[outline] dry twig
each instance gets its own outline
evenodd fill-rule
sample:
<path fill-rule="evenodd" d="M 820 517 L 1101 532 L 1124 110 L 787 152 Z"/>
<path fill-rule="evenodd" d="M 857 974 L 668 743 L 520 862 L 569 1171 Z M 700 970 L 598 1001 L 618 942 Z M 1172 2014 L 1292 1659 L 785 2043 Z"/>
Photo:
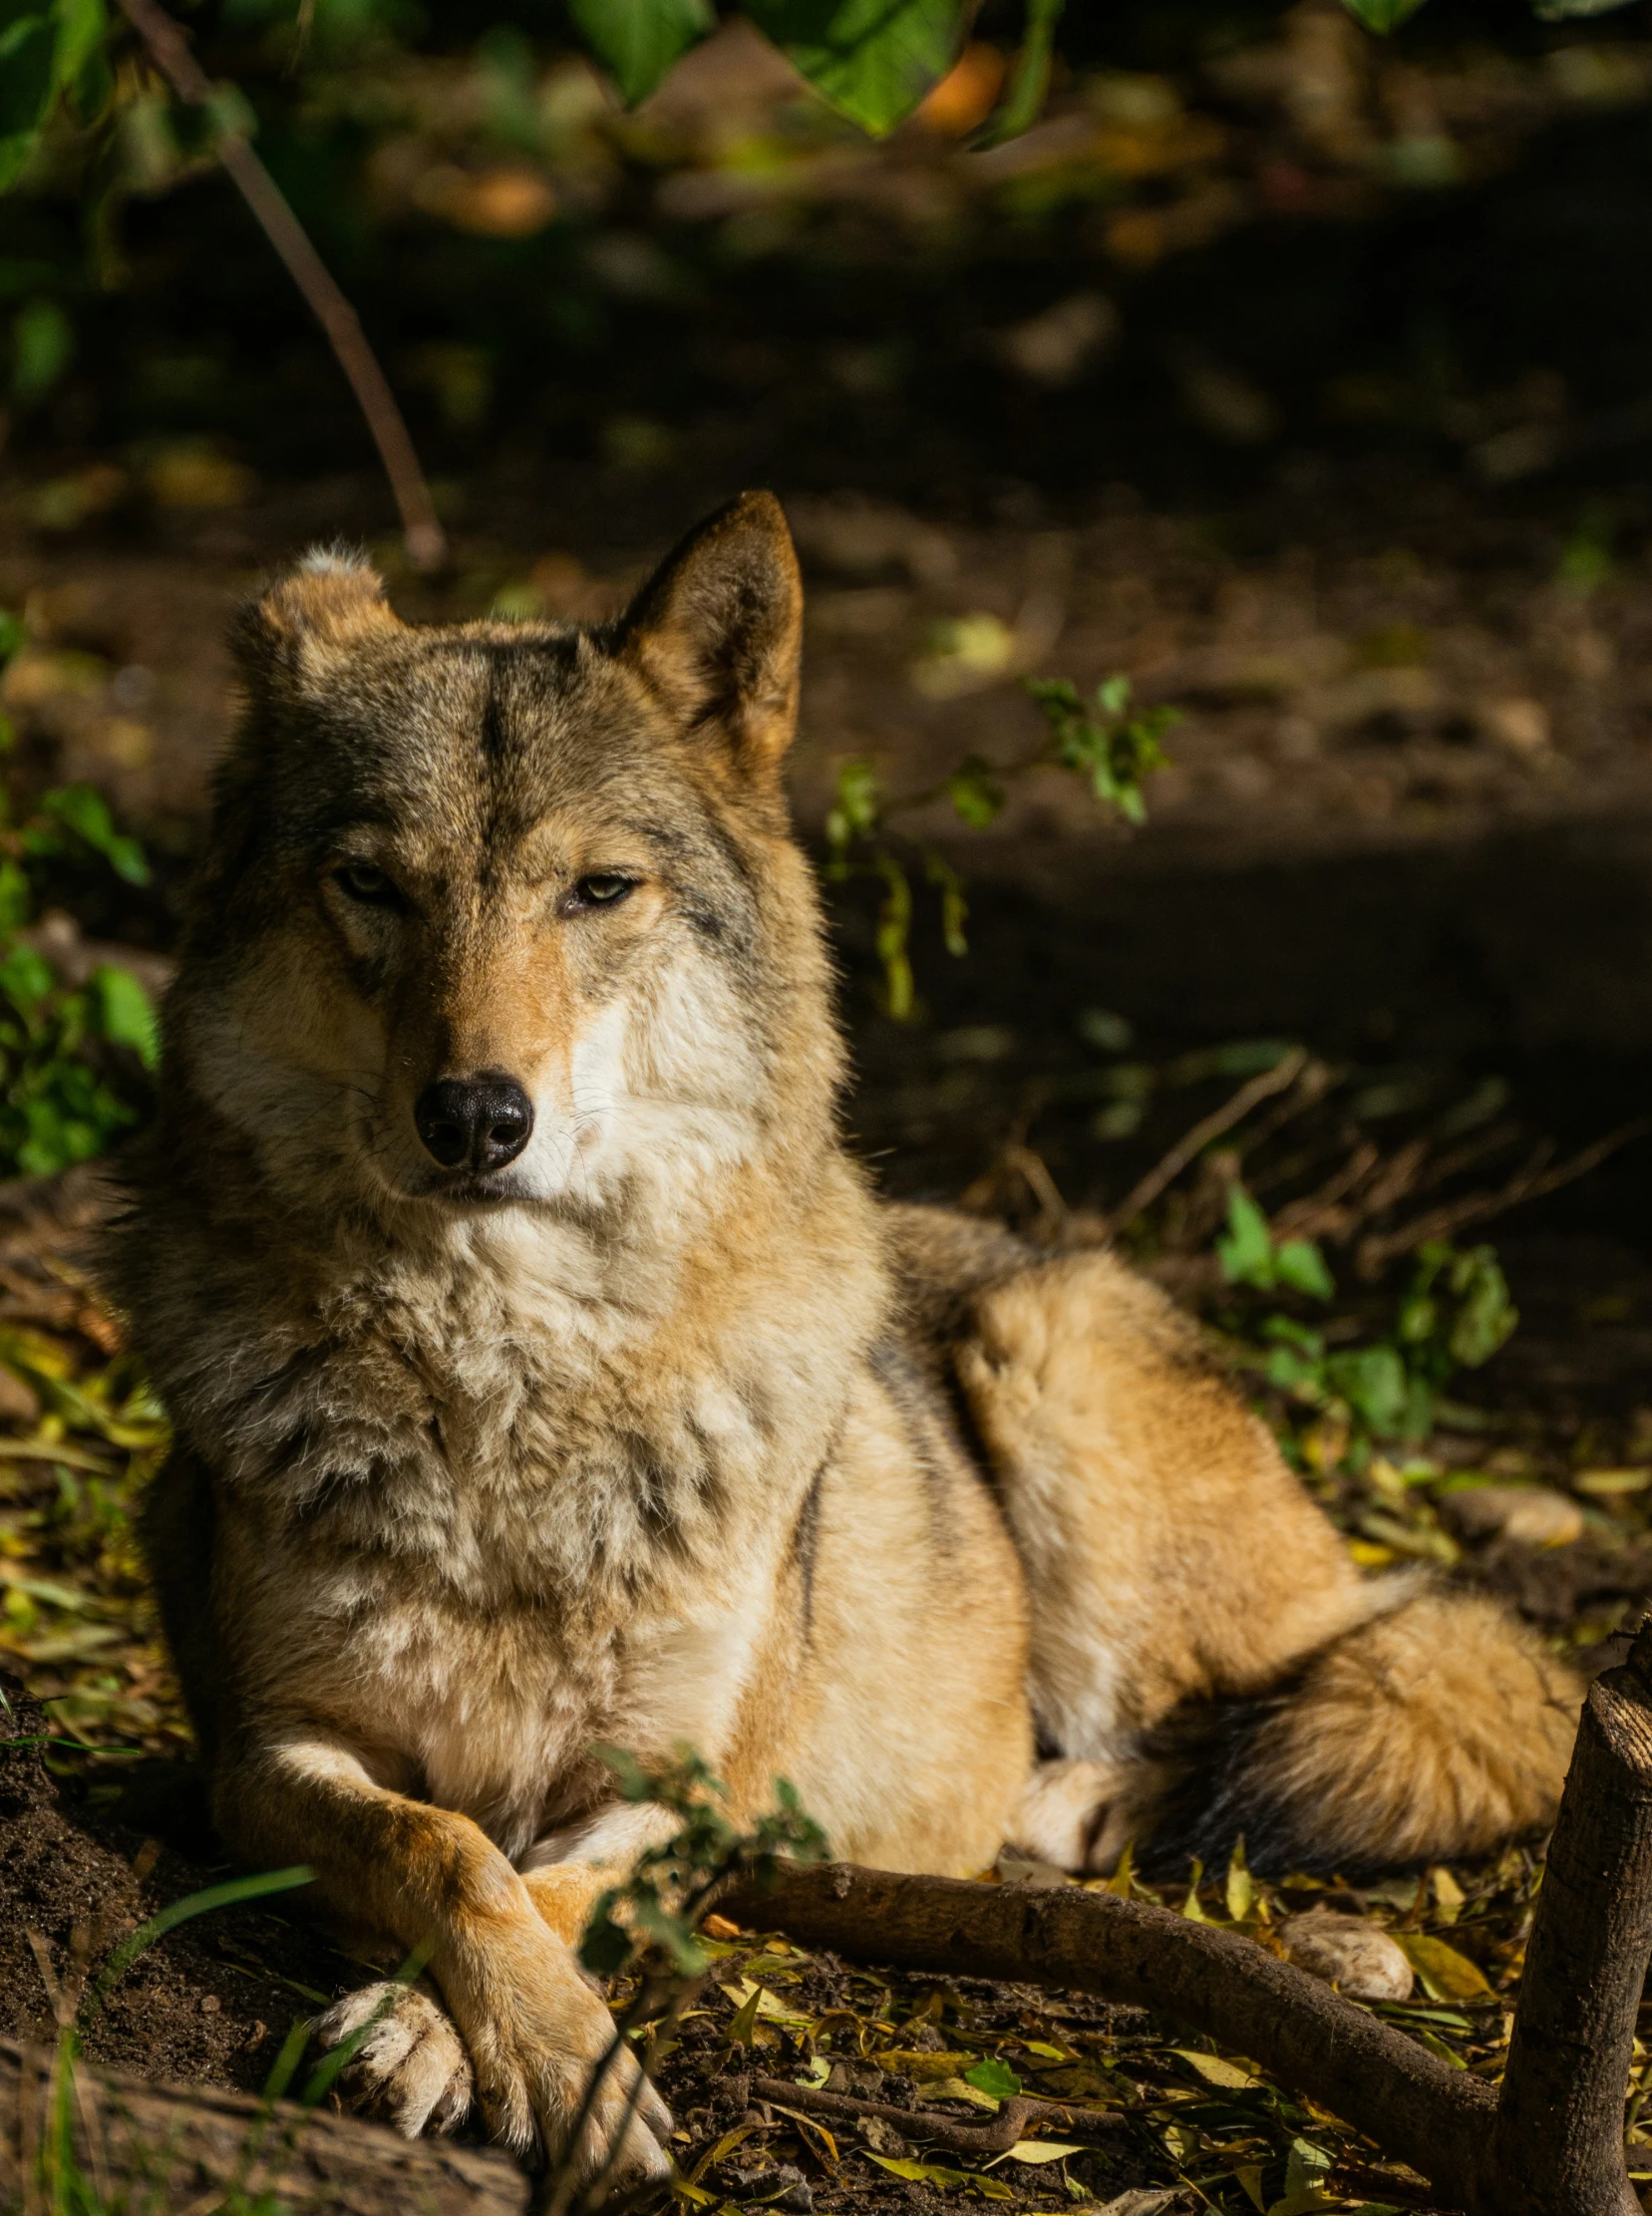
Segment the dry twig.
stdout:
<path fill-rule="evenodd" d="M 1208 1145 L 1240 1121 L 1256 1105 L 1291 1088 L 1309 1065 L 1307 1050 L 1296 1048 L 1271 1069 L 1246 1083 L 1221 1107 L 1197 1122 L 1130 1192 L 1110 1218 L 1115 1231 L 1125 1228 L 1153 1204 L 1183 1169 Z"/>
<path fill-rule="evenodd" d="M 417 570 L 438 570 L 446 560 L 446 538 L 401 411 L 355 310 L 326 267 L 286 199 L 244 134 L 220 124 L 216 134 L 215 153 L 318 319 L 351 386 L 376 445 L 400 511 L 408 560 Z M 214 92 L 179 26 L 156 0 L 118 0 L 175 97 L 189 105 L 209 108 Z"/>
<path fill-rule="evenodd" d="M 1032 2122 L 1058 2118 L 1067 2126 L 1088 2126 L 1105 2131 L 1120 2129 L 1127 2120 L 1122 2116 L 1083 2109 L 1031 2096 L 1015 2096 L 1004 2101 L 990 2123 L 971 2125 L 927 2109 L 906 2109 L 892 2103 L 869 2100 L 767 2077 L 753 2077 L 750 2092 L 757 2099 L 848 2118 L 869 2116 L 888 2123 L 910 2136 L 943 2144 L 959 2152 L 986 2155 L 1002 2153 L 1017 2144 Z"/>

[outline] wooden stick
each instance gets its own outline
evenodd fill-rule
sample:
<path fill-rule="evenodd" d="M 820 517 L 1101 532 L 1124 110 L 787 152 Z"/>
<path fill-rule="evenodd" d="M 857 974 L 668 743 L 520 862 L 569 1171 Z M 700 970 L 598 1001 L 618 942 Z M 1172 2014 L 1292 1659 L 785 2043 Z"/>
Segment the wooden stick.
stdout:
<path fill-rule="evenodd" d="M 402 413 L 354 308 L 328 270 L 282 192 L 244 135 L 230 128 L 218 127 L 215 152 L 321 325 L 356 398 L 379 453 L 400 511 L 408 560 L 418 571 L 440 570 L 448 555 L 446 538 Z M 118 0 L 175 97 L 192 106 L 208 106 L 213 90 L 178 25 L 156 0 Z"/>
<path fill-rule="evenodd" d="M 1639 2216 L 1640 2204 L 1627 2178 L 1623 2138 L 1625 2092 L 1641 1993 L 1652 1951 L 1652 1619 L 1639 1631 L 1626 1663 L 1591 1687 L 1537 1902 L 1501 2091 L 1437 2059 L 1397 2030 L 1236 1934 L 1101 1892 L 904 1876 L 841 1864 L 782 1871 L 767 1889 L 742 1880 L 719 1903 L 735 1920 L 875 1963 L 1087 1991 L 1167 2013 L 1259 2063 L 1277 2080 L 1326 2107 L 1432 2182 L 1435 2199 L 1478 2216 Z"/>
<path fill-rule="evenodd" d="M 782 1872 L 768 1892 L 745 1884 L 719 1901 L 719 1911 L 740 1921 L 875 1963 L 1058 1986 L 1164 2011 L 1257 2062 L 1279 2081 L 1310 2095 L 1464 2202 L 1466 2149 L 1487 2138 L 1495 2115 L 1495 2093 L 1319 1982 L 1241 1936 L 1156 1907 L 1074 1887 L 1033 1887 L 916 1877 L 835 1864 Z"/>
<path fill-rule="evenodd" d="M 75 2134 L 76 2160 L 89 2171 L 100 2167 L 127 2189 L 132 2206 L 217 2209 L 226 2190 L 239 2186 L 248 2202 L 297 2216 L 526 2216 L 530 2191 L 527 2176 L 503 2153 L 438 2142 L 410 2142 L 386 2127 L 210 2087 L 166 2087 L 84 2060 L 75 2066 L 80 2118 Z M 28 2205 L 46 2120 L 52 2058 L 0 2040 L 0 2209 Z"/>
<path fill-rule="evenodd" d="M 1600 1678 L 1590 1690 L 1536 1905 L 1489 2162 L 1504 2216 L 1637 2216 L 1641 2205 L 1627 2179 L 1623 2143 L 1625 2091 L 1643 1983 L 1652 1951 L 1652 1626 L 1642 1627 L 1624 1665 Z"/>

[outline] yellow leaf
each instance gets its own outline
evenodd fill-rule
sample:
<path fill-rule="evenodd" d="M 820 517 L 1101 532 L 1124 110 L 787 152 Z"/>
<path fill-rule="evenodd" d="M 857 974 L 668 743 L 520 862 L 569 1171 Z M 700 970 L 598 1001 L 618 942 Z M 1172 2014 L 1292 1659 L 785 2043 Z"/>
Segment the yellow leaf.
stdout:
<path fill-rule="evenodd" d="M 1441 1921 L 1451 1924 L 1456 1922 L 1466 1900 L 1466 1896 L 1450 1870 L 1443 1866 L 1437 1866 L 1430 1873 L 1438 1913 Z"/>
<path fill-rule="evenodd" d="M 1229 1918 L 1236 1923 L 1246 1922 L 1253 1913 L 1256 1899 L 1254 1883 L 1246 1862 L 1242 1838 L 1236 1842 L 1231 1855 L 1226 1878 L 1225 1897 Z"/>
<path fill-rule="evenodd" d="M 756 2020 L 763 1995 L 762 1988 L 756 1988 L 745 2000 L 739 2008 L 729 2030 L 728 2038 L 731 2045 L 751 2048 L 755 2043 Z"/>
<path fill-rule="evenodd" d="M 1080 2145 L 1040 2140 L 1022 2140 L 993 2161 L 1012 2160 L 1025 2164 L 1036 2165 L 1053 2162 L 1084 2151 Z"/>
<path fill-rule="evenodd" d="M 1236 2064 L 1219 2057 L 1195 2051 L 1172 2050 L 1208 2082 L 1229 2089 L 1241 2089 L 1253 2087 L 1262 2081 Z"/>
<path fill-rule="evenodd" d="M 1467 2001 L 1490 1996 L 1491 1990 L 1484 1974 L 1475 1963 L 1442 1940 L 1429 1934 L 1397 1931 L 1392 1934 L 1431 1998 L 1443 2001 Z"/>
<path fill-rule="evenodd" d="M 785 2114 L 802 2128 L 807 2141 L 818 2136 L 824 2144 L 828 2165 L 834 2169 L 840 2159 L 836 2139 L 822 2121 L 779 2102 L 770 2102 L 776 2113 Z"/>
<path fill-rule="evenodd" d="M 1576 1473 L 1572 1480 L 1573 1488 L 1598 1497 L 1609 1497 L 1645 1489 L 1652 1481 L 1652 1468 L 1644 1467 L 1590 1469 Z"/>
<path fill-rule="evenodd" d="M 962 2100 L 996 2114 L 1001 2103 L 998 2099 L 959 2076 L 952 2076 L 929 2083 L 926 2089 L 929 2098 Z"/>
<path fill-rule="evenodd" d="M 1266 2203 L 1264 2199 L 1262 2187 L 1263 2165 L 1259 2163 L 1245 2164 L 1235 2170 L 1234 2177 L 1260 2216 L 1265 2216 Z"/>
<path fill-rule="evenodd" d="M 893 2049 L 876 2053 L 872 2058 L 878 2067 L 886 2071 L 922 2080 L 959 2076 L 978 2059 L 974 2055 L 965 2053 L 912 2051 Z"/>

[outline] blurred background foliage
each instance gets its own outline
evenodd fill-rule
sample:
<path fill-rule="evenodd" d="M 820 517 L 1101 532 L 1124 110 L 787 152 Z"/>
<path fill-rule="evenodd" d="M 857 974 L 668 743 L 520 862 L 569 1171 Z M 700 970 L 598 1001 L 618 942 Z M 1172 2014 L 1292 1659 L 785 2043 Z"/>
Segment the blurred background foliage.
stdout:
<path fill-rule="evenodd" d="M 1644 264 L 1652 191 L 1645 121 L 1652 71 L 1644 7 L 1582 22 L 1541 23 L 1510 0 L 1437 0 L 1393 41 L 1373 40 L 1335 0 L 1280 6 L 1139 0 L 1063 18 L 1045 105 L 1025 132 L 988 146 L 1027 87 L 1028 20 L 1017 0 L 857 11 L 902 33 L 870 91 L 798 25 L 858 12 L 771 1 L 715 30 L 709 0 L 210 0 L 181 14 L 220 97 L 209 114 L 170 99 L 121 16 L 107 29 L 98 0 L 62 0 L 52 18 L 15 13 L 0 37 L 0 163 L 17 173 L 0 215 L 7 422 L 28 523 L 63 532 L 142 510 L 233 508 L 261 486 L 361 469 L 366 441 L 323 343 L 210 156 L 217 122 L 242 123 L 369 326 L 451 513 L 480 465 L 537 490 L 562 468 L 605 470 L 627 482 L 783 470 L 792 481 L 841 482 L 846 456 L 910 499 L 945 497 L 962 450 L 991 443 L 1003 482 L 1034 481 L 1050 496 L 1125 468 L 1171 496 L 1213 448 L 1230 475 L 1281 440 L 1426 447 L 1499 486 L 1643 436 L 1652 417 L 1652 295 L 1615 274 Z M 63 92 L 38 136 L 27 125 L 46 50 Z M 624 107 L 670 49 L 669 17 L 685 53 L 641 106 Z M 937 77 L 905 122 L 875 141 L 848 119 L 889 124 Z"/>

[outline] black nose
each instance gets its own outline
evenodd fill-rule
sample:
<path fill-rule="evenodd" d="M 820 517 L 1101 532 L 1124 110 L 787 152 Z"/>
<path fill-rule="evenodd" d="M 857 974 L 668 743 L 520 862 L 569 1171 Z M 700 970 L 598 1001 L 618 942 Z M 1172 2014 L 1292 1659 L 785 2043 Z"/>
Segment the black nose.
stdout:
<path fill-rule="evenodd" d="M 497 1170 L 516 1158 L 526 1145 L 534 1123 L 531 1103 L 520 1085 L 502 1073 L 485 1072 L 473 1079 L 444 1079 L 430 1085 L 415 1104 L 415 1124 L 427 1152 L 446 1169 L 467 1168 L 482 1173 Z"/>

